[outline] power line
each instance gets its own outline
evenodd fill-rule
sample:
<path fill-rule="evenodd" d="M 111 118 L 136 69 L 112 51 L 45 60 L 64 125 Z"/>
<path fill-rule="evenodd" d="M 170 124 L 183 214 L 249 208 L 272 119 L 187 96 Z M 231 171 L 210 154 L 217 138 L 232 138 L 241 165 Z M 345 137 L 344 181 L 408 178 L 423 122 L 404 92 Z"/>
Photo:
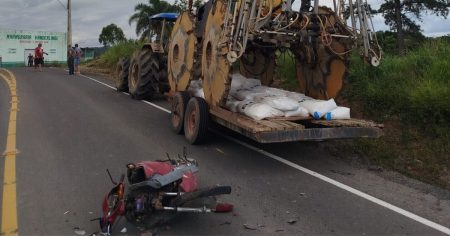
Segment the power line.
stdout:
<path fill-rule="evenodd" d="M 59 0 L 57 0 L 66 11 L 67 9 L 67 7 Z"/>

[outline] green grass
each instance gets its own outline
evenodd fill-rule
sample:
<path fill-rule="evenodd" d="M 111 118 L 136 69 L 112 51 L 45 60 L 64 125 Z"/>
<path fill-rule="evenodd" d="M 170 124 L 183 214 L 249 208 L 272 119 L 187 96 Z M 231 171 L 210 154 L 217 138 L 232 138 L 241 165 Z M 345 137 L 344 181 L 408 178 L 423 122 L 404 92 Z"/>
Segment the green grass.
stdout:
<path fill-rule="evenodd" d="M 355 56 L 351 58 L 349 78 L 350 84 L 343 93 L 344 97 L 349 100 L 351 104 L 362 108 L 364 116 L 386 124 L 385 135 L 377 140 L 358 140 L 353 143 L 352 150 L 368 158 L 372 161 L 421 180 L 450 188 L 450 178 L 449 174 L 450 162 L 450 72 L 450 44 L 442 40 L 429 40 L 421 47 L 409 53 L 405 57 L 391 56 L 386 56 L 379 68 L 373 68 L 365 65 Z"/>
<path fill-rule="evenodd" d="M 123 42 L 113 46 L 107 50 L 104 54 L 101 55 L 99 59 L 92 61 L 87 64 L 88 66 L 104 68 L 111 69 L 115 68 L 116 65 L 120 58 L 125 57 L 131 58 L 132 54 L 137 50 L 142 47 L 142 43 L 131 40 L 125 42 Z"/>
<path fill-rule="evenodd" d="M 405 56 L 386 55 L 377 69 L 367 65 L 356 55 L 352 55 L 350 61 L 348 81 L 340 97 L 349 102 L 354 114 L 362 114 L 361 118 L 370 119 L 385 124 L 384 136 L 378 139 L 356 139 L 351 142 L 337 142 L 343 155 L 353 152 L 372 163 L 381 165 L 388 169 L 397 171 L 409 176 L 431 183 L 450 188 L 450 45 L 448 41 L 442 40 L 428 40 L 421 46 L 411 51 Z M 281 77 L 283 87 L 293 91 L 298 84 L 295 78 L 295 66 L 293 58 L 278 57 L 277 62 L 278 66 L 277 75 Z"/>
<path fill-rule="evenodd" d="M 296 77 L 295 59 L 293 55 L 290 51 L 286 51 L 278 54 L 276 60 L 277 67 L 276 71 L 276 75 L 280 80 L 281 78 L 281 87 L 284 89 L 292 91 L 297 91 L 299 86 L 298 79 L 297 81 Z"/>

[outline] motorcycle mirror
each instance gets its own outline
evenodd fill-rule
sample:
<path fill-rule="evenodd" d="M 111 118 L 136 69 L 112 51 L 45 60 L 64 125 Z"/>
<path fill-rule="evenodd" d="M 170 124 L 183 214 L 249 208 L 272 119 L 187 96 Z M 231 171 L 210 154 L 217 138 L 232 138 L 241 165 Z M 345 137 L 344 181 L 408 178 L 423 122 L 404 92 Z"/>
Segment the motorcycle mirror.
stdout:
<path fill-rule="evenodd" d="M 171 156 L 166 152 L 167 159 L 171 162 L 173 160 L 169 157 Z"/>
<path fill-rule="evenodd" d="M 106 169 L 107 172 L 110 178 L 111 182 L 115 185 L 117 185 L 117 182 L 114 181 L 110 173 L 109 169 Z"/>

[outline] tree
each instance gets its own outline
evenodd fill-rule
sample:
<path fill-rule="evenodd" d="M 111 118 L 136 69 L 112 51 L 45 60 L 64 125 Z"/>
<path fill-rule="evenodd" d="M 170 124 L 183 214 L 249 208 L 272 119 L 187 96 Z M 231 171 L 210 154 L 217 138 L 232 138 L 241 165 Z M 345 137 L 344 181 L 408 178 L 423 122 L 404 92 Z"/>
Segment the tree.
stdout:
<path fill-rule="evenodd" d="M 155 22 L 150 22 L 150 16 L 160 13 L 167 12 L 178 12 L 178 8 L 176 6 L 169 3 L 163 0 L 148 0 L 148 4 L 142 3 L 137 4 L 134 9 L 135 13 L 130 17 L 129 22 L 130 26 L 134 21 L 136 24 L 136 33 L 140 38 L 141 40 L 146 39 L 150 39 L 161 30 L 160 27 L 162 25 Z"/>
<path fill-rule="evenodd" d="M 405 53 L 405 33 L 416 33 L 421 31 L 420 26 L 409 17 L 410 15 L 414 16 L 417 20 L 421 21 L 423 13 L 429 13 L 446 18 L 449 12 L 450 4 L 448 0 L 386 0 L 380 7 L 379 11 L 384 16 L 386 24 L 390 26 L 391 30 L 394 30 L 397 34 L 397 45 L 400 56 Z"/>
<path fill-rule="evenodd" d="M 189 0 L 175 0 L 174 5 L 174 6 L 178 7 L 180 12 L 188 10 L 188 4 Z M 193 0 L 193 8 L 197 9 L 202 5 L 203 1 L 201 0 Z"/>
<path fill-rule="evenodd" d="M 118 26 L 114 24 L 111 24 L 103 28 L 101 33 L 99 36 L 99 42 L 103 44 L 105 47 L 108 46 L 114 45 L 119 42 L 125 41 L 126 39 L 122 30 Z"/>

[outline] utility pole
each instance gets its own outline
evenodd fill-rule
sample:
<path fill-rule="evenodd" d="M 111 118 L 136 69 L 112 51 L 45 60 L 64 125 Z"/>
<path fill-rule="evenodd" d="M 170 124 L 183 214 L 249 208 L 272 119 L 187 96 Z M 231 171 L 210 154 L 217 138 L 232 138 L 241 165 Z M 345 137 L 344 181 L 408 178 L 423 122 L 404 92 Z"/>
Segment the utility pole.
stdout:
<path fill-rule="evenodd" d="M 71 0 L 68 0 L 67 5 L 68 17 L 67 34 L 67 45 L 72 45 L 72 33 L 71 16 Z"/>

